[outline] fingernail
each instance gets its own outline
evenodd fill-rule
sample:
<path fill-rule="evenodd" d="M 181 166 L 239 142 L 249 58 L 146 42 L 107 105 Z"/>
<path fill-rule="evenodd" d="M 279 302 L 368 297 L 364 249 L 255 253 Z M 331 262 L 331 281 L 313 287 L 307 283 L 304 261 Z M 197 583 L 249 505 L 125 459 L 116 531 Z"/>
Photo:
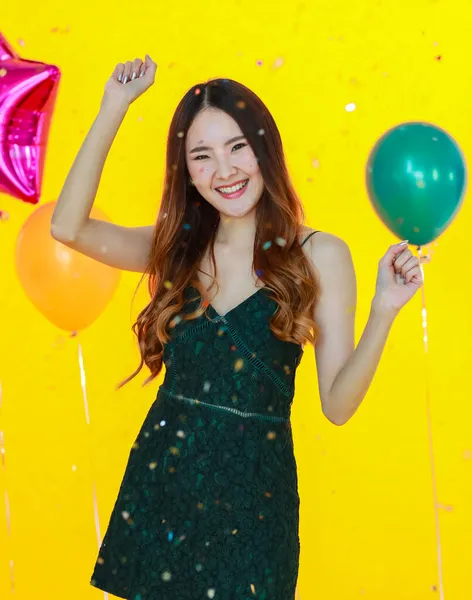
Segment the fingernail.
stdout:
<path fill-rule="evenodd" d="M 142 72 L 141 70 L 139 77 L 143 77 L 145 73 L 144 69 Z"/>
<path fill-rule="evenodd" d="M 122 83 L 125 84 L 127 83 L 128 79 L 127 75 L 124 75 Z"/>
<path fill-rule="evenodd" d="M 135 79 L 137 75 L 136 72 L 133 72 L 131 76 L 131 80 L 134 80 Z"/>
<path fill-rule="evenodd" d="M 121 73 L 118 77 L 118 81 L 122 82 L 122 75 Z"/>
<path fill-rule="evenodd" d="M 408 241 L 410 240 L 405 240 L 401 242 L 400 241 L 399 245 L 404 245 L 408 244 Z"/>

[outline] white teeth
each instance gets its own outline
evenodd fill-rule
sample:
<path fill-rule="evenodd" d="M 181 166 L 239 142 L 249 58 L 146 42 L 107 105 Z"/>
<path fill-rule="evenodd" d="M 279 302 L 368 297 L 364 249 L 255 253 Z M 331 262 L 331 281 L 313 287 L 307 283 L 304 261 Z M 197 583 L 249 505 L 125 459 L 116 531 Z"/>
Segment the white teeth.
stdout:
<path fill-rule="evenodd" d="M 220 191 L 225 194 L 230 194 L 235 192 L 243 188 L 248 182 L 249 181 L 246 181 L 239 184 L 237 184 L 231 187 L 221 187 L 216 190 Z"/>

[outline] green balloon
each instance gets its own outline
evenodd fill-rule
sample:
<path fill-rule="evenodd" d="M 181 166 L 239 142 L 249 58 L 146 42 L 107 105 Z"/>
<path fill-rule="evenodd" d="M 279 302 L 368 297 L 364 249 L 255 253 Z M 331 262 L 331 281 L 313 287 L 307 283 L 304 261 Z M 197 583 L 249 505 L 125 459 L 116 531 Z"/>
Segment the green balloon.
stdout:
<path fill-rule="evenodd" d="M 460 209 L 465 193 L 467 174 L 465 161 L 461 151 L 454 139 L 445 131 L 431 124 L 419 122 L 402 124 L 388 131 L 376 144 L 369 157 L 366 170 L 366 181 L 370 199 L 377 214 L 387 227 L 401 240 L 408 239 L 410 243 L 419 246 L 430 243 L 446 230 Z"/>

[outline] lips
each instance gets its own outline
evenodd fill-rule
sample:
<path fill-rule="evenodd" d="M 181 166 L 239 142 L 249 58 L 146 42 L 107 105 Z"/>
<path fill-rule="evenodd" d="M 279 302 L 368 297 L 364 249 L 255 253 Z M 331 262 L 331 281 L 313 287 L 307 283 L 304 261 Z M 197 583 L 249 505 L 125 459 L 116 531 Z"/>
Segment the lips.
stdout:
<path fill-rule="evenodd" d="M 228 189 L 236 185 L 250 181 L 246 178 L 232 183 L 233 184 L 220 186 L 214 189 L 220 192 L 221 192 L 222 189 Z"/>

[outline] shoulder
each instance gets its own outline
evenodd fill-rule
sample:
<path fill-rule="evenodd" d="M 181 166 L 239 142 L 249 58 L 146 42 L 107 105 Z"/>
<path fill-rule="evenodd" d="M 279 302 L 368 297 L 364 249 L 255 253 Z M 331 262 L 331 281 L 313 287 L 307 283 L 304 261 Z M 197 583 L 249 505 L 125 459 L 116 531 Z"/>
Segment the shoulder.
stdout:
<path fill-rule="evenodd" d="M 307 240 L 303 247 L 304 252 L 312 261 L 315 267 L 322 267 L 326 263 L 351 261 L 351 255 L 349 247 L 345 241 L 336 235 L 327 232 L 319 231 Z M 310 234 L 316 230 L 307 227 L 303 227 L 301 241 L 307 238 Z"/>

